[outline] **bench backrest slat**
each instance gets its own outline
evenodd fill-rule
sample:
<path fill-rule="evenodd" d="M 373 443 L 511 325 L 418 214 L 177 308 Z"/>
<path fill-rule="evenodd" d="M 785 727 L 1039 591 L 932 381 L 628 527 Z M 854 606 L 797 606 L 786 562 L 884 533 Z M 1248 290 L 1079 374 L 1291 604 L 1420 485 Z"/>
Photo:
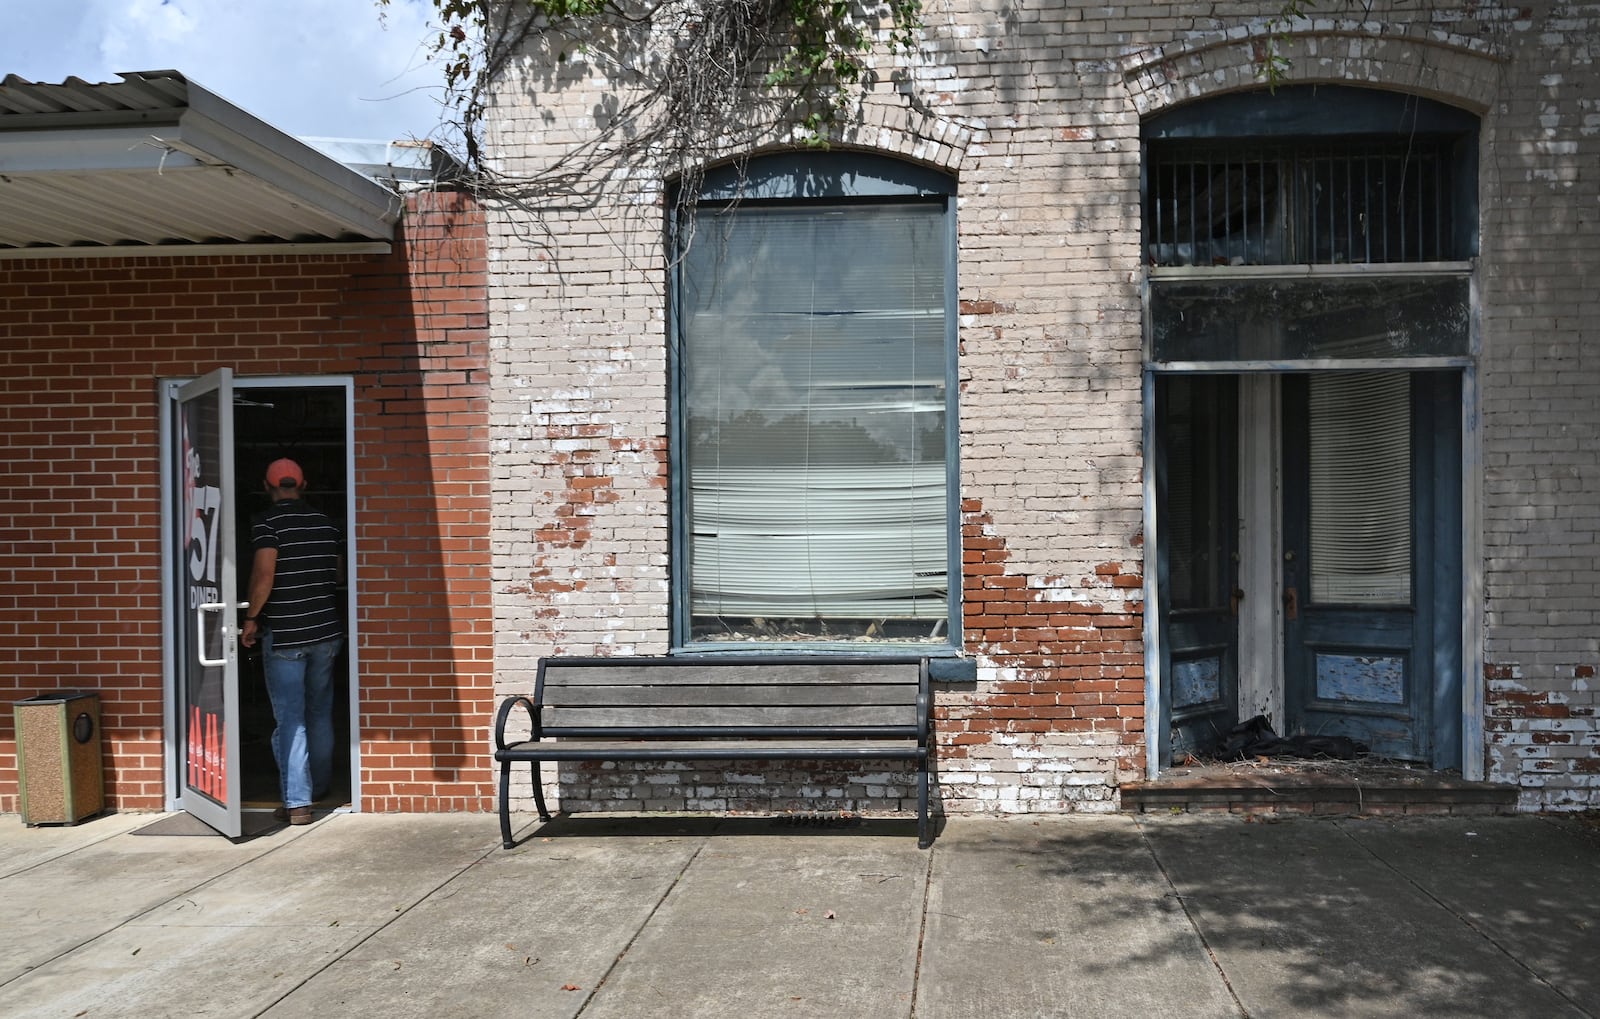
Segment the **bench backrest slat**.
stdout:
<path fill-rule="evenodd" d="M 541 661 L 537 689 L 543 729 L 751 726 L 810 728 L 891 727 L 917 728 L 921 724 L 919 695 L 926 683 L 922 659 L 782 657 L 759 660 L 670 658 L 640 659 L 548 658 Z"/>
<path fill-rule="evenodd" d="M 604 727 L 639 729 L 651 727 L 770 726 L 823 728 L 828 727 L 899 727 L 914 729 L 916 722 L 914 707 L 904 705 L 886 706 L 829 706 L 732 705 L 712 707 L 651 707 L 623 706 L 572 708 L 545 707 L 544 729 Z"/>
<path fill-rule="evenodd" d="M 734 705 L 807 705 L 824 706 L 901 705 L 915 700 L 915 684 L 875 684 L 869 685 L 797 684 L 733 687 L 725 684 L 711 685 L 674 684 L 670 686 L 609 686 L 589 685 L 563 688 L 559 692 L 559 705 L 548 705 L 546 711 L 558 707 L 613 706 L 655 706 L 716 707 Z"/>
<path fill-rule="evenodd" d="M 742 686 L 827 683 L 852 685 L 861 684 L 908 683 L 915 687 L 918 681 L 918 665 L 901 663 L 835 664 L 763 664 L 695 662 L 689 665 L 666 665 L 658 659 L 653 665 L 628 665 L 621 659 L 617 665 L 571 664 L 548 658 L 542 670 L 546 685 L 575 686 L 589 685 L 608 686 L 626 685 L 651 686 L 727 684 Z"/>

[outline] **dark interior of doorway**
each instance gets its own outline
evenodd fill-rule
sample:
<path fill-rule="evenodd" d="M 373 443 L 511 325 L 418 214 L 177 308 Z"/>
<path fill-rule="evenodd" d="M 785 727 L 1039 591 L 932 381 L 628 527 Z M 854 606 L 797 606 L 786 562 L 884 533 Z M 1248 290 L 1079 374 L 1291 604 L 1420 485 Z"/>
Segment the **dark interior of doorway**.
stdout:
<path fill-rule="evenodd" d="M 249 576 L 251 521 L 270 506 L 262 485 L 266 466 L 282 456 L 299 462 L 307 478 L 306 501 L 329 515 L 344 533 L 348 534 L 347 392 L 343 386 L 251 387 L 235 384 L 234 453 L 240 599 L 244 599 Z M 241 797 L 245 809 L 275 808 L 281 803 L 277 770 L 270 743 L 274 725 L 259 648 L 241 649 L 240 694 Z M 329 809 L 349 804 L 351 792 L 348 652 L 335 673 L 334 712 L 334 774 L 331 792 L 317 805 Z M 348 590 L 340 590 L 348 611 Z"/>

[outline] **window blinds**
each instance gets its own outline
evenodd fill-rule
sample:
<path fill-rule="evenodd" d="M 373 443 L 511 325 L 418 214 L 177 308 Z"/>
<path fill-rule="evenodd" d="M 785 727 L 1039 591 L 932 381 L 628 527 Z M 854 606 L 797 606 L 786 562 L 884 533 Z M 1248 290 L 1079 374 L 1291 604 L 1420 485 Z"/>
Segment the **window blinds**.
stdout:
<path fill-rule="evenodd" d="M 1317 374 L 1310 379 L 1310 490 L 1311 594 L 1316 603 L 1406 605 L 1411 602 L 1411 440 L 1410 383 L 1404 372 Z"/>
<path fill-rule="evenodd" d="M 945 448 L 946 257 L 943 204 L 788 205 L 702 210 L 682 268 L 682 384 L 691 597 L 695 616 L 781 616 L 797 619 L 942 619 L 946 613 L 948 553 Z"/>

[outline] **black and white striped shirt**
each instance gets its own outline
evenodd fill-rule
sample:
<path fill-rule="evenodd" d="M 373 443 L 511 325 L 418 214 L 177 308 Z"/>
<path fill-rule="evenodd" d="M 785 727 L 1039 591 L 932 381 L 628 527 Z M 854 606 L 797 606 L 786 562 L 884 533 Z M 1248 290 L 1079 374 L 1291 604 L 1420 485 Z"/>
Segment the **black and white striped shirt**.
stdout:
<path fill-rule="evenodd" d="M 272 591 L 262 614 L 272 632 L 275 648 L 312 644 L 340 636 L 343 631 L 337 586 L 342 535 L 327 515 L 295 499 L 278 501 L 252 524 L 252 548 L 278 550 Z"/>

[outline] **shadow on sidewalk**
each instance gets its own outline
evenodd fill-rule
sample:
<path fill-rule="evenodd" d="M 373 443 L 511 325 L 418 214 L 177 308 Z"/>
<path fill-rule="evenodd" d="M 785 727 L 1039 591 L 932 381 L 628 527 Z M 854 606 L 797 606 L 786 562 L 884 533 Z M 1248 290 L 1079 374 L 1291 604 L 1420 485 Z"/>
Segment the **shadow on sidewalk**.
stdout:
<path fill-rule="evenodd" d="M 517 831 L 518 845 L 531 839 L 586 837 L 634 837 L 643 838 L 733 836 L 795 836 L 905 837 L 915 845 L 917 834 L 916 818 L 873 818 L 820 814 L 774 815 L 770 816 L 620 815 L 586 813 L 571 815 L 557 813 L 551 820 Z M 943 826 L 941 820 L 934 824 L 935 833 Z"/>

